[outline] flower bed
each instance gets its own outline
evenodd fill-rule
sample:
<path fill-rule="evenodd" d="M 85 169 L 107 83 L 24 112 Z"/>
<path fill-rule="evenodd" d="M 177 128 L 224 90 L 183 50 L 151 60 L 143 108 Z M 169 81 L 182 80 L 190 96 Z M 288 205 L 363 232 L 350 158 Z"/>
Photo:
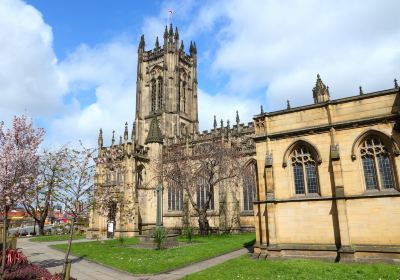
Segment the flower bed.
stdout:
<path fill-rule="evenodd" d="M 42 267 L 30 263 L 27 258 L 20 250 L 16 249 L 7 249 L 6 254 L 6 270 L 4 276 L 4 280 L 62 280 L 64 279 L 61 274 L 56 274 L 52 275 L 48 270 Z M 2 257 L 0 253 L 0 262 L 1 264 Z M 75 278 L 69 278 L 72 280 Z"/>

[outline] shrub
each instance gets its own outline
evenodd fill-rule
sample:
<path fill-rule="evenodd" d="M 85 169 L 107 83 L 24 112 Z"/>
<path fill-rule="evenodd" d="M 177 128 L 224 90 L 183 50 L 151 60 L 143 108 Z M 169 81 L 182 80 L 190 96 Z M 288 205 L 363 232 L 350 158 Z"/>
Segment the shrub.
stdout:
<path fill-rule="evenodd" d="M 125 242 L 125 238 L 121 233 L 118 238 L 118 240 L 120 244 L 120 246 L 123 246 Z"/>
<path fill-rule="evenodd" d="M 20 250 L 16 249 L 7 249 L 6 252 L 6 269 L 9 269 L 21 267 L 26 265 L 29 263 L 27 258 Z M 2 255 L 0 255 L 0 264 L 2 260 Z"/>
<path fill-rule="evenodd" d="M 160 226 L 161 227 L 156 227 L 154 234 L 154 242 L 156 243 L 158 251 L 160 249 L 161 249 L 162 244 L 165 240 L 167 238 L 167 234 L 165 228 Z"/>
<path fill-rule="evenodd" d="M 51 274 L 47 269 L 40 267 L 36 265 L 31 264 L 11 271 L 6 271 L 5 275 L 4 276 L 4 280 L 25 280 L 48 279 L 52 279 L 52 275 Z"/>
<path fill-rule="evenodd" d="M 184 228 L 183 233 L 190 243 L 191 241 L 192 243 L 193 234 L 194 236 L 194 231 L 193 227 L 189 226 L 188 226 Z"/>

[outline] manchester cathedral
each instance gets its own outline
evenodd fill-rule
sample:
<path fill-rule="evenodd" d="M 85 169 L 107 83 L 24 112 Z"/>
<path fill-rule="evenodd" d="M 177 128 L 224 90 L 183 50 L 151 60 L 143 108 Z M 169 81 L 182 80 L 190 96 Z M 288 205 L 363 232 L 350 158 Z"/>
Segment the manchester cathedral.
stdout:
<path fill-rule="evenodd" d="M 315 103 L 299 107 L 291 107 L 289 103 L 285 109 L 273 112 L 254 112 L 253 122 L 243 124 L 237 111 L 234 123 L 215 119 L 211 130 L 199 132 L 197 77 L 197 43 L 190 42 L 187 54 L 177 28 L 165 27 L 162 45 L 157 38 L 153 48 L 146 50 L 145 37 L 141 37 L 138 49 L 136 104 L 135 119 L 130 132 L 126 122 L 124 134 L 116 141 L 113 133 L 110 147 L 103 146 L 103 134 L 101 128 L 98 139 L 99 157 L 110 157 L 117 153 L 116 165 L 110 166 L 98 163 L 96 167 L 95 188 L 118 187 L 118 199 L 105 213 L 91 212 L 88 234 L 91 238 L 100 237 L 136 236 L 156 226 L 157 188 L 150 181 L 153 171 L 151 164 L 157 161 L 164 150 L 172 145 L 190 146 L 217 139 L 239 143 L 250 175 L 242 179 L 238 188 L 216 187 L 207 211 L 211 228 L 216 231 L 255 231 L 254 256 L 258 258 L 289 257 L 314 257 L 343 261 L 400 260 L 400 89 L 396 79 L 393 87 L 373 92 L 365 92 L 361 86 L 355 94 L 349 93 L 346 98 L 332 99 L 329 87 L 325 85 L 320 75 L 309 89 Z M 162 223 L 170 231 L 181 231 L 188 210 L 190 223 L 196 228 L 196 214 L 187 209 L 187 198 L 184 192 L 167 186 L 162 187 Z M 196 194 L 198 205 L 202 205 L 208 185 L 200 185 Z"/>

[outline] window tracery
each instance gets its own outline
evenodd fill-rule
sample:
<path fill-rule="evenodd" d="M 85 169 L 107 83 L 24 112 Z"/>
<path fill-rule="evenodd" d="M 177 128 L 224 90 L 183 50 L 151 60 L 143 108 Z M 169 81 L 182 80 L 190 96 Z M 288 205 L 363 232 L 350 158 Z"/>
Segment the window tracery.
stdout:
<path fill-rule="evenodd" d="M 372 190 L 387 189 L 394 188 L 395 186 L 393 174 L 393 169 L 391 160 L 390 155 L 387 148 L 383 143 L 379 137 L 370 137 L 363 141 L 360 146 L 360 151 L 362 162 L 364 174 L 364 178 L 367 190 Z"/>
<path fill-rule="evenodd" d="M 290 157 L 292 165 L 294 178 L 295 192 L 297 194 L 306 194 L 317 193 L 319 192 L 318 179 L 317 164 L 314 157 L 307 146 L 301 145 L 294 149 Z"/>
<path fill-rule="evenodd" d="M 151 85 L 151 111 L 155 111 L 156 109 L 156 81 L 154 80 L 152 80 Z"/>

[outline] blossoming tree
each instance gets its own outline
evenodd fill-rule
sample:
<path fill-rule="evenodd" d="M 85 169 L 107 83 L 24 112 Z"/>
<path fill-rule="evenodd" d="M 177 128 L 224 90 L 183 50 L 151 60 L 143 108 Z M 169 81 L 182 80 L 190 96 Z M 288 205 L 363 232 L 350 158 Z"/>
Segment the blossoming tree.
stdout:
<path fill-rule="evenodd" d="M 32 187 L 37 174 L 38 153 L 38 149 L 44 135 L 44 130 L 34 128 L 32 122 L 27 120 L 26 116 L 14 117 L 11 128 L 4 129 L 4 123 L 0 122 L 0 210 L 3 214 L 2 258 L 1 269 L 1 279 L 5 268 L 5 260 L 7 236 L 7 223 L 8 213 L 12 207 L 23 202 L 25 193 Z"/>

